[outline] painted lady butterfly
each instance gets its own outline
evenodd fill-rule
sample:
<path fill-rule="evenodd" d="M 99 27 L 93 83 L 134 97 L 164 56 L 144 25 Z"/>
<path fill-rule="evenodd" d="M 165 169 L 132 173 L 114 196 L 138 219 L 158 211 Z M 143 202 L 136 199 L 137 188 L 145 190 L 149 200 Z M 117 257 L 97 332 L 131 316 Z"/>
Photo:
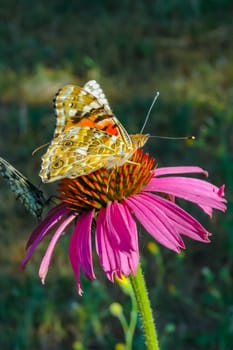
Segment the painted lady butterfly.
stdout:
<path fill-rule="evenodd" d="M 103 167 L 107 168 L 111 168 L 122 165 L 126 162 L 130 162 L 129 159 L 136 150 L 144 145 L 148 138 L 148 135 L 141 134 L 129 135 L 113 113 L 105 96 L 97 81 L 91 80 L 85 84 L 83 88 L 72 85 L 66 85 L 58 91 L 54 99 L 54 105 L 56 116 L 56 126 L 53 139 L 45 154 L 43 155 L 40 176 L 43 182 L 50 182 L 65 178 L 75 178 L 82 175 L 86 175 Z"/>
<path fill-rule="evenodd" d="M 42 191 L 40 190 L 25 178 L 20 172 L 4 159 L 0 157 L 0 173 L 7 181 L 11 189 L 17 196 L 23 204 L 33 215 L 37 217 L 38 221 L 41 217 L 42 212 L 44 206 L 47 201 Z"/>

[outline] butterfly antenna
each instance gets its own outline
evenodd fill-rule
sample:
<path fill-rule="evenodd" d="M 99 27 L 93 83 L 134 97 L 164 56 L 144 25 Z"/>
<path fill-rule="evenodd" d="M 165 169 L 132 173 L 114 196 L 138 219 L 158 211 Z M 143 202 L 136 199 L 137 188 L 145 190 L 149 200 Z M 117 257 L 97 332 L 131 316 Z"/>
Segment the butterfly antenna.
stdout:
<path fill-rule="evenodd" d="M 148 111 L 143 125 L 141 129 L 140 133 L 143 133 L 144 130 L 150 115 L 152 109 L 155 103 L 159 96 L 159 92 L 157 91 L 152 102 L 150 107 Z"/>
<path fill-rule="evenodd" d="M 194 136 L 189 136 L 179 137 L 175 137 L 159 136 L 149 135 L 149 138 L 167 139 L 172 140 L 194 140 L 197 138 Z"/>
<path fill-rule="evenodd" d="M 40 150 L 48 145 L 49 145 L 49 141 L 48 143 L 42 145 L 38 147 L 34 150 L 33 149 L 32 156 L 36 155 L 34 154 L 36 153 Z"/>

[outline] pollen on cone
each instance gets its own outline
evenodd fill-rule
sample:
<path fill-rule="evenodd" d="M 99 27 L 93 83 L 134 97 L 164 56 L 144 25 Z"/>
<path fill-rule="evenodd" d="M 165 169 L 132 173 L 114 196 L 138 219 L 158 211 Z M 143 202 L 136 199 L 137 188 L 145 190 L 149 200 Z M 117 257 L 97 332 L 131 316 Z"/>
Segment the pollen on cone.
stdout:
<path fill-rule="evenodd" d="M 137 150 L 132 157 L 129 162 L 127 162 L 121 166 L 110 169 L 102 168 L 90 174 L 73 179 L 64 179 L 59 182 L 59 191 L 60 195 L 58 198 L 69 205 L 71 210 L 80 210 L 86 211 L 94 208 L 99 209 L 106 206 L 108 202 L 118 201 L 120 202 L 127 197 L 139 193 L 142 187 L 148 183 L 153 175 L 154 163 L 154 159 L 147 154 L 143 154 L 142 150 Z"/>

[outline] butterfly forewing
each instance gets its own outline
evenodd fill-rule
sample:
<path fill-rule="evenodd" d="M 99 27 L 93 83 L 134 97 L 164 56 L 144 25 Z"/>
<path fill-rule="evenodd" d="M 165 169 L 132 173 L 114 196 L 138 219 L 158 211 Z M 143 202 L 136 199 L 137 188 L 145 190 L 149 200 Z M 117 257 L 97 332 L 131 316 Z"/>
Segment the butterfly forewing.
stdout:
<path fill-rule="evenodd" d="M 97 99 L 101 106 L 103 106 L 106 112 L 110 114 L 112 114 L 112 110 L 111 109 L 108 101 L 102 89 L 98 83 L 94 80 L 90 80 L 92 81 L 89 81 L 84 85 L 83 90 L 87 91 L 88 92 Z"/>
<path fill-rule="evenodd" d="M 75 125 L 81 122 L 85 125 L 89 122 L 89 126 L 93 127 L 99 122 L 112 117 L 112 113 L 107 100 L 102 90 L 96 82 L 90 81 L 82 88 L 78 86 L 72 85 L 66 85 L 58 91 L 55 97 L 54 102 L 55 113 L 57 118 L 56 127 L 54 134 L 54 137 L 56 137 L 64 131 Z"/>

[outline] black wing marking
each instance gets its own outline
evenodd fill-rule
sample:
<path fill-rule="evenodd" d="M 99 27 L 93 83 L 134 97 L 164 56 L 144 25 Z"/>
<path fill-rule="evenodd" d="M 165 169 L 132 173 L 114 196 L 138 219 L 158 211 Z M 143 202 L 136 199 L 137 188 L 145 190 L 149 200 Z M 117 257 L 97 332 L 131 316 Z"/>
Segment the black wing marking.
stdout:
<path fill-rule="evenodd" d="M 40 220 L 42 214 L 43 208 L 47 201 L 42 191 L 40 190 L 30 182 L 27 180 L 28 179 L 9 163 L 7 161 L 0 157 L 0 173 L 7 181 L 11 190 L 16 194 L 17 198 L 19 198 L 22 203 L 26 208 L 28 210 L 35 216 Z"/>

